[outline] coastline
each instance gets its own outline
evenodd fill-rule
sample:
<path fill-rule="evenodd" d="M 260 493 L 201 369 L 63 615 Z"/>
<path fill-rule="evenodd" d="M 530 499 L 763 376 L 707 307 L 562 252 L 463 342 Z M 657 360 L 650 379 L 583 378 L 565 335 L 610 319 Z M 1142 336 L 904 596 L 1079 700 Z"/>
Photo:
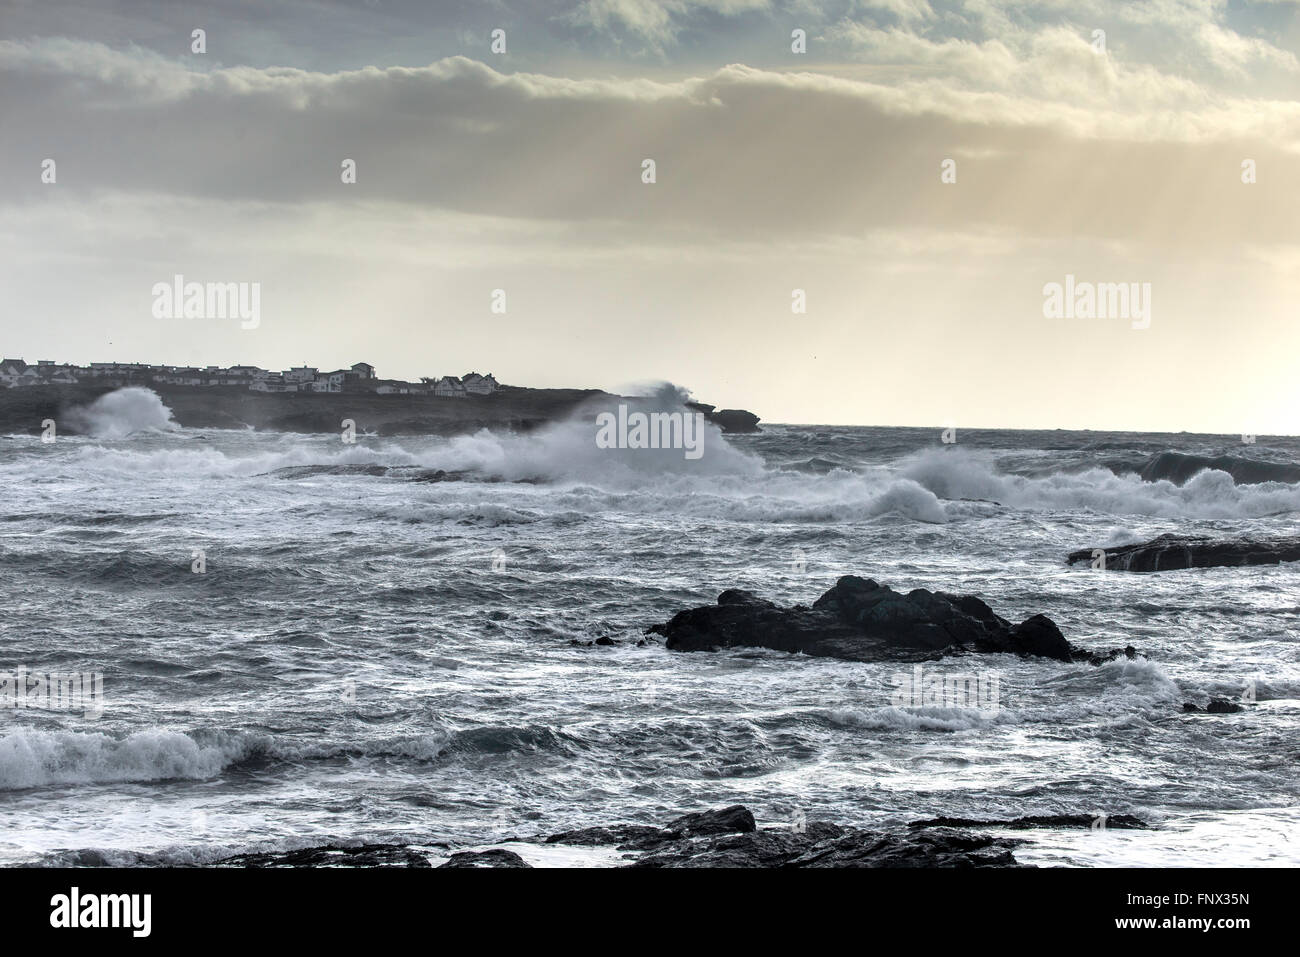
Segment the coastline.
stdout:
<path fill-rule="evenodd" d="M 379 394 L 365 391 L 338 393 L 261 393 L 238 387 L 169 385 L 146 383 L 138 387 L 152 390 L 172 412 L 173 420 L 183 428 L 247 430 L 302 433 L 337 433 L 344 418 L 353 420 L 357 432 L 384 436 L 415 435 L 453 436 L 481 430 L 525 432 L 595 410 L 612 402 L 639 403 L 643 398 L 619 396 L 596 389 L 538 389 L 505 385 L 491 395 L 472 395 L 464 398 L 426 395 Z M 0 389 L 0 433 L 40 435 L 44 419 L 54 419 L 62 433 L 77 434 L 75 424 L 69 422 L 69 413 L 123 387 L 72 385 Z M 690 401 L 686 405 L 728 433 L 757 432 L 760 419 L 746 410 L 722 409 Z"/>

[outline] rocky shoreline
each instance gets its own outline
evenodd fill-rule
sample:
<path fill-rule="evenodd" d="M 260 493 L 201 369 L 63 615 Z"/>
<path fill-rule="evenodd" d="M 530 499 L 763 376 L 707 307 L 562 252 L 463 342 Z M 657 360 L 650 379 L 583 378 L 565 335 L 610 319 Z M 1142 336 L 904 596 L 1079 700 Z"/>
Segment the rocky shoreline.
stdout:
<path fill-rule="evenodd" d="M 241 855 L 214 862 L 214 867 L 303 867 L 530 868 L 529 852 L 545 848 L 603 848 L 617 853 L 615 866 L 633 868 L 953 868 L 1027 867 L 1015 859 L 1013 850 L 1025 841 L 977 833 L 939 819 L 889 831 L 876 831 L 819 821 L 800 821 L 780 827 L 759 827 L 752 812 L 741 804 L 683 815 L 661 827 L 627 824 L 590 827 L 541 837 L 517 838 L 466 850 L 410 845 L 325 846 L 291 851 Z M 1088 827 L 1093 819 L 1086 815 L 1064 815 L 1037 825 L 1013 821 L 973 822 L 989 827 Z M 1141 821 L 1125 819 L 1121 826 L 1146 827 Z"/>

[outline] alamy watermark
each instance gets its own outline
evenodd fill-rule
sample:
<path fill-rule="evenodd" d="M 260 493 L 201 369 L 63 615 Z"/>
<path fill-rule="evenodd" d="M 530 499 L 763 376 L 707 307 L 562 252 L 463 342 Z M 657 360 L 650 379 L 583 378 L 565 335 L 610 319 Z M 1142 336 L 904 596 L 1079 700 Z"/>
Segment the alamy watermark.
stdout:
<path fill-rule="evenodd" d="M 1076 282 L 1074 274 L 1067 274 L 1064 283 L 1050 282 L 1043 286 L 1043 316 L 1050 319 L 1068 318 L 1097 319 L 1117 318 L 1131 320 L 1132 329 L 1146 329 L 1150 327 L 1152 315 L 1151 283 Z"/>
<path fill-rule="evenodd" d="M 174 274 L 172 282 L 156 282 L 151 289 L 153 297 L 152 314 L 157 319 L 221 319 L 232 318 L 241 320 L 240 327 L 246 330 L 256 329 L 260 324 L 260 282 L 186 282 L 183 274 Z"/>
<path fill-rule="evenodd" d="M 77 672 L 59 673 L 29 672 L 25 666 L 19 666 L 15 671 L 0 672 L 0 708 L 82 712 L 83 716 L 98 719 L 104 712 L 103 677 L 101 672 Z"/>
<path fill-rule="evenodd" d="M 987 672 L 975 674 L 963 673 L 926 673 L 921 664 L 915 664 L 911 672 L 892 676 L 894 690 L 889 702 L 896 707 L 932 707 L 975 710 L 986 715 L 996 715 L 1000 710 L 1000 689 L 998 676 Z"/>
<path fill-rule="evenodd" d="M 674 412 L 629 412 L 626 404 L 619 404 L 617 413 L 603 412 L 597 415 L 596 446 L 603 449 L 683 449 L 685 459 L 696 460 L 702 458 L 705 422 L 704 413 Z"/>

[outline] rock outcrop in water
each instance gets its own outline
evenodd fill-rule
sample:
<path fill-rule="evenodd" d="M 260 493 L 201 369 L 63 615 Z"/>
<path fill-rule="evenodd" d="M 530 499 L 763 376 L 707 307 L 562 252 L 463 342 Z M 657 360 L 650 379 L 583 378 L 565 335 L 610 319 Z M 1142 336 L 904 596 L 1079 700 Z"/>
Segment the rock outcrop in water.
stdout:
<path fill-rule="evenodd" d="M 1105 560 L 1097 566 L 1105 570 L 1140 572 L 1152 572 L 1204 567 L 1234 567 L 1276 564 L 1300 560 L 1300 538 L 1276 539 L 1271 541 L 1221 540 L 1165 534 L 1148 542 L 1105 549 L 1085 549 L 1073 552 L 1067 557 L 1068 564 L 1097 562 L 1097 552 L 1102 552 Z"/>
<path fill-rule="evenodd" d="M 1204 708 L 1193 702 L 1185 702 L 1182 709 L 1186 713 L 1226 714 L 1238 713 L 1244 710 L 1242 705 L 1225 698 L 1212 698 Z"/>
<path fill-rule="evenodd" d="M 747 410 L 726 409 L 716 410 L 714 406 L 705 403 L 685 402 L 687 408 L 704 414 L 707 421 L 718 426 L 725 433 L 756 433 L 761 431 L 758 426 L 760 418 Z"/>
<path fill-rule="evenodd" d="M 731 590 L 721 593 L 717 604 L 680 612 L 669 621 L 647 631 L 664 636 L 667 649 L 682 651 L 706 651 L 732 647 L 756 647 L 857 661 L 919 661 L 961 652 L 1007 653 L 1048 658 L 1062 661 L 1098 663 L 1123 655 L 1136 656 L 1133 647 L 1101 655 L 1070 644 L 1051 619 L 1038 614 L 1015 626 L 995 613 L 978 598 L 917 589 L 905 594 L 858 576 L 844 576 L 811 606 L 780 607 L 747 591 Z"/>

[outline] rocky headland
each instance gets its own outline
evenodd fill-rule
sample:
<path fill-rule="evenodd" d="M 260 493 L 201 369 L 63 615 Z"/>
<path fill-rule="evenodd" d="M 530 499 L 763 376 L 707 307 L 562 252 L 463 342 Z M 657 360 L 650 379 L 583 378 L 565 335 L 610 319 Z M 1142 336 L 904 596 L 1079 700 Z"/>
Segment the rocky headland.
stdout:
<path fill-rule="evenodd" d="M 592 389 L 539 389 L 503 386 L 492 394 L 457 397 L 367 392 L 321 393 L 264 393 L 238 387 L 153 385 L 148 385 L 171 411 L 174 422 L 182 427 L 201 429 L 249 429 L 274 432 L 339 433 L 343 419 L 353 420 L 357 432 L 387 435 L 458 435 L 481 430 L 525 432 L 577 416 L 595 416 L 595 410 L 621 401 L 633 406 L 646 400 L 636 397 L 622 397 Z M 77 411 L 116 389 L 108 386 L 69 385 L 0 389 L 0 434 L 41 434 L 43 420 L 54 419 L 62 435 L 79 432 Z M 726 433 L 758 432 L 758 417 L 744 410 L 721 409 L 702 403 L 686 403 Z"/>

